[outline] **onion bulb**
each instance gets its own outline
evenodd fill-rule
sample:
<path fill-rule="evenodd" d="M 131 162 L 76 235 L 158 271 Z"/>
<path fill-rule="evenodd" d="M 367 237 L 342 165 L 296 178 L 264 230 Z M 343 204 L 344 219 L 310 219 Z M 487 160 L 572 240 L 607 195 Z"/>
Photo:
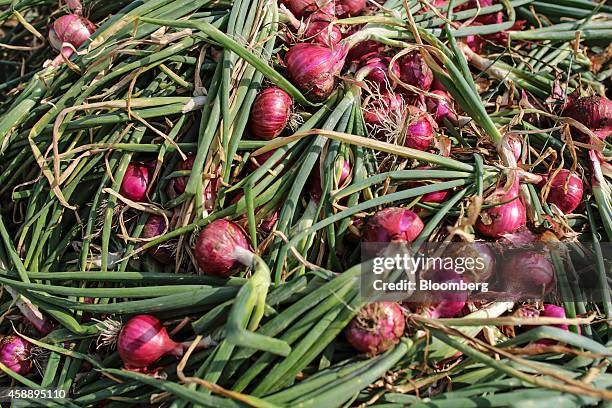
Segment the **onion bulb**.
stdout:
<path fill-rule="evenodd" d="M 349 324 L 345 330 L 345 336 L 348 342 L 357 350 L 370 356 L 379 354 L 387 350 L 398 343 L 404 332 L 405 326 L 405 321 L 402 309 L 397 303 L 391 302 L 375 302 L 364 306 Z"/>
<path fill-rule="evenodd" d="M 402 82 L 425 91 L 429 90 L 433 81 L 433 73 L 419 52 L 414 52 L 401 58 L 399 62 L 400 66 L 400 78 Z"/>
<path fill-rule="evenodd" d="M 251 111 L 249 122 L 249 129 L 255 137 L 265 140 L 270 140 L 276 137 L 283 131 L 287 124 L 291 113 L 292 99 L 285 91 L 277 87 L 269 87 L 259 93 L 254 102 Z"/>
<path fill-rule="evenodd" d="M 502 287 L 505 292 L 513 294 L 518 298 L 536 298 L 543 294 L 547 294 L 552 288 L 554 281 L 554 269 L 547 256 L 537 251 L 518 249 L 510 252 L 504 255 L 501 265 L 500 275 L 502 283 Z"/>
<path fill-rule="evenodd" d="M 10 335 L 0 339 L 0 363 L 1 363 L 14 372 L 21 375 L 25 375 L 29 373 L 32 367 L 31 353 L 31 344 L 20 336 Z"/>
<path fill-rule="evenodd" d="M 76 50 L 95 32 L 96 28 L 94 24 L 85 18 L 75 14 L 69 14 L 60 17 L 55 21 L 49 31 L 49 43 L 57 52 L 61 51 L 67 58 L 71 55 L 73 51 L 70 47 L 63 46 L 63 44 L 71 44 Z"/>
<path fill-rule="evenodd" d="M 163 234 L 167 231 L 167 224 L 165 219 L 162 215 L 151 214 L 149 217 L 143 228 L 142 238 L 149 239 L 157 237 Z M 166 246 L 162 243 L 148 249 L 148 253 L 159 262 L 164 264 L 168 264 L 172 262 L 173 252 L 170 247 Z"/>
<path fill-rule="evenodd" d="M 412 211 L 403 208 L 395 207 L 389 207 L 378 212 L 367 221 L 364 232 L 364 241 L 369 242 L 411 242 L 418 237 L 424 227 L 422 220 Z"/>
<path fill-rule="evenodd" d="M 406 108 L 408 113 L 407 122 L 405 128 L 405 133 L 404 146 L 424 151 L 430 147 L 434 139 L 433 125 L 432 124 L 433 120 L 430 115 L 417 107 L 411 105 Z"/>
<path fill-rule="evenodd" d="M 237 247 L 241 248 L 248 251 L 250 247 L 245 233 L 238 225 L 230 221 L 223 219 L 218 219 L 207 225 L 201 232 L 198 237 L 195 247 L 195 257 L 202 273 L 208 275 L 227 277 L 231 275 L 236 271 L 240 264 L 235 252 Z"/>
<path fill-rule="evenodd" d="M 592 96 L 588 97 L 583 97 L 570 101 L 564 110 L 563 114 L 578 121 L 591 130 L 597 136 L 601 139 L 605 139 L 612 135 L 612 101 L 605 97 L 597 96 Z M 584 134 L 573 127 L 572 132 L 581 139 L 585 139 Z"/>
<path fill-rule="evenodd" d="M 499 205 L 483 210 L 480 215 L 476 224 L 476 229 L 482 234 L 488 237 L 495 238 L 503 237 L 503 235 L 513 233 L 526 224 L 526 209 L 519 197 L 519 179 L 517 174 L 511 187 L 507 192 L 503 192 L 503 186 L 498 188 L 491 196 L 495 201 L 496 204 L 501 202 L 505 204 Z"/>
<path fill-rule="evenodd" d="M 581 179 L 577 174 L 573 173 L 566 169 L 562 169 L 555 175 L 550 184 L 550 188 L 546 200 L 548 203 L 556 205 L 565 215 L 575 210 L 582 200 L 583 192 L 583 184 Z"/>
<path fill-rule="evenodd" d="M 134 163 L 130 163 L 125 171 L 120 190 L 120 194 L 124 197 L 132 201 L 141 202 L 146 199 L 146 194 L 149 183 L 149 169 L 146 165 Z"/>

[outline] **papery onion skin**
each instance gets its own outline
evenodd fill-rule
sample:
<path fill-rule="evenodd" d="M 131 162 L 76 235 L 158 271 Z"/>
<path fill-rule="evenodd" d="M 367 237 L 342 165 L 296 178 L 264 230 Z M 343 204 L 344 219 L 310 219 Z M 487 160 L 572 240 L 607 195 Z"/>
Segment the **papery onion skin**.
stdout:
<path fill-rule="evenodd" d="M 203 274 L 208 275 L 226 277 L 230 276 L 235 273 L 240 264 L 234 254 L 235 247 L 240 247 L 246 250 L 250 250 L 250 246 L 245 233 L 238 225 L 230 221 L 223 219 L 218 219 L 209 224 L 203 229 L 198 237 L 195 247 L 195 255 L 199 268 Z"/>
<path fill-rule="evenodd" d="M 417 107 L 411 105 L 407 107 L 408 114 L 404 144 L 407 148 L 408 147 L 424 151 L 430 147 L 434 139 L 434 135 L 432 123 L 433 121 L 430 115 Z"/>
<path fill-rule="evenodd" d="M 431 114 L 438 125 L 445 125 L 444 118 L 446 118 L 452 123 L 456 121 L 457 117 L 454 112 L 453 101 L 451 97 L 446 92 L 439 90 L 434 90 L 430 93 L 440 96 L 440 98 L 432 97 L 426 97 L 426 103 L 428 112 Z"/>
<path fill-rule="evenodd" d="M 594 132 L 596 136 L 603 140 L 612 135 L 612 101 L 603 96 L 591 96 L 589 97 L 581 97 L 569 102 L 563 112 L 563 115 L 574 119 L 581 123 Z M 572 127 L 572 133 L 582 140 L 586 140 L 586 136 L 576 128 Z"/>
<path fill-rule="evenodd" d="M 476 228 L 481 234 L 491 238 L 498 238 L 516 231 L 526 225 L 526 210 L 519 196 L 519 181 L 517 174 L 512 187 L 504 194 L 501 186 L 495 193 L 498 203 L 503 202 L 506 204 L 497 205 L 493 207 L 483 210 L 477 221 Z"/>
<path fill-rule="evenodd" d="M 120 194 L 124 197 L 136 202 L 141 202 L 146 200 L 146 194 L 149 183 L 149 169 L 146 165 L 134 163 L 130 163 L 127 168 L 123 178 L 120 190 Z"/>
<path fill-rule="evenodd" d="M 165 355 L 170 354 L 178 357 L 182 355 L 183 349 L 181 345 L 171 340 L 166 329 L 156 317 L 143 314 L 132 317 L 123 327 L 118 335 L 117 344 L 117 348 L 120 356 L 126 368 L 131 369 L 144 368 L 149 366 L 157 361 Z"/>
<path fill-rule="evenodd" d="M 381 127 L 387 119 L 392 118 L 404 107 L 404 102 L 402 97 L 400 94 L 391 92 L 383 92 L 379 98 L 370 100 L 367 105 L 363 108 L 362 113 L 365 121 L 368 125 Z"/>
<path fill-rule="evenodd" d="M 249 128 L 252 134 L 259 139 L 270 140 L 278 136 L 284 129 L 288 123 L 291 112 L 292 104 L 292 97 L 279 87 L 269 87 L 260 92 L 253 104 L 251 111 L 249 122 Z"/>
<path fill-rule="evenodd" d="M 142 238 L 148 239 L 157 237 L 163 234 L 167 229 L 167 224 L 165 219 L 162 215 L 151 214 L 144 226 L 142 234 Z M 171 264 L 173 257 L 173 253 L 171 249 L 163 244 L 160 244 L 150 248 L 146 251 L 155 259 L 159 262 L 165 264 Z"/>
<path fill-rule="evenodd" d="M 25 375 L 29 373 L 32 367 L 32 361 L 30 358 L 31 344 L 20 336 L 10 335 L 0 339 L 0 363 L 1 363 L 14 372 L 21 375 Z"/>
<path fill-rule="evenodd" d="M 380 90 L 389 90 L 396 87 L 396 83 L 388 73 L 390 63 L 391 59 L 389 57 L 375 56 L 368 59 L 363 65 L 364 68 L 368 68 L 371 70 L 368 74 L 365 79 L 370 81 L 377 85 Z M 400 77 L 400 71 L 399 66 L 396 62 L 393 66 L 392 71 L 396 77 Z"/>
<path fill-rule="evenodd" d="M 395 207 L 391 207 L 379 211 L 369 219 L 364 229 L 364 233 L 363 237 L 366 242 L 411 242 L 418 237 L 424 227 L 422 220 L 412 211 L 403 208 Z"/>
<path fill-rule="evenodd" d="M 402 309 L 397 303 L 391 302 L 375 302 L 364 306 L 349 324 L 345 330 L 345 336 L 348 342 L 357 350 L 370 356 L 372 356 L 382 353 L 398 343 L 404 332 L 405 326 L 405 321 Z"/>
<path fill-rule="evenodd" d="M 344 18 L 357 16 L 362 13 L 365 8 L 367 0 L 335 0 L 335 9 L 336 15 L 340 18 Z"/>
<path fill-rule="evenodd" d="M 573 173 L 566 169 L 562 169 L 551 181 L 548 195 L 546 199 L 548 203 L 556 205 L 564 214 L 568 214 L 574 211 L 582 201 L 583 193 L 583 183 L 581 179 L 577 174 Z"/>
<path fill-rule="evenodd" d="M 74 14 L 69 14 L 60 17 L 55 21 L 49 31 L 49 43 L 55 50 L 64 52 L 62 44 L 66 43 L 70 44 L 77 49 L 95 32 L 96 28 L 94 24 L 85 18 Z M 70 49 L 68 56 L 73 52 Z"/>
<path fill-rule="evenodd" d="M 411 85 L 425 91 L 429 90 L 433 81 L 433 72 L 429 67 L 419 52 L 414 52 L 401 58 L 399 62 L 400 68 L 400 77 L 401 81 L 409 85 Z"/>
<path fill-rule="evenodd" d="M 517 298 L 539 298 L 541 295 L 549 293 L 553 286 L 554 280 L 554 269 L 550 261 L 547 256 L 537 251 L 521 249 L 512 251 L 505 255 L 501 263 L 500 275 L 502 282 L 502 286 L 504 291 L 511 294 Z"/>
<path fill-rule="evenodd" d="M 318 44 L 301 43 L 292 46 L 287 53 L 285 60 L 288 72 L 294 83 L 306 96 L 314 101 L 323 101 L 332 94 L 336 84 L 336 78 L 340 73 L 343 68 L 348 49 L 347 46 L 339 44 L 332 49 Z"/>
<path fill-rule="evenodd" d="M 335 17 L 329 14 L 322 12 L 318 12 L 313 14 L 307 19 L 304 34 L 305 38 L 311 42 L 320 44 L 329 47 L 333 47 L 341 41 L 343 36 L 339 26 L 330 23 L 335 20 Z"/>

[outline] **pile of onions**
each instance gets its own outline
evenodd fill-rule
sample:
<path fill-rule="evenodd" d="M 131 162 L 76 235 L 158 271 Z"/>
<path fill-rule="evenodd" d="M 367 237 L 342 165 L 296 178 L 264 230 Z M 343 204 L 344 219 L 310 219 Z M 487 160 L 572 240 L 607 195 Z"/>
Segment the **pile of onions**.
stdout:
<path fill-rule="evenodd" d="M 603 96 L 591 96 L 574 99 L 570 101 L 564 110 L 563 114 L 578 121 L 591 130 L 597 136 L 603 140 L 612 135 L 612 101 Z M 585 139 L 584 135 L 572 127 L 573 133 L 582 139 Z"/>
<path fill-rule="evenodd" d="M 432 97 L 426 97 L 426 104 L 428 112 L 432 115 L 438 125 L 444 125 L 444 118 L 446 118 L 452 123 L 456 122 L 457 116 L 454 111 L 453 102 L 452 98 L 446 92 L 439 90 L 434 90 L 430 92 L 440 98 Z"/>
<path fill-rule="evenodd" d="M 32 367 L 31 352 L 31 344 L 21 337 L 14 335 L 9 335 L 0 339 L 0 363 L 1 363 L 14 372 L 21 375 L 25 375 L 29 373 Z"/>
<path fill-rule="evenodd" d="M 424 227 L 422 220 L 412 211 L 403 208 L 393 207 L 381 210 L 369 219 L 364 229 L 364 240 L 367 242 L 411 242 L 418 237 Z"/>
<path fill-rule="evenodd" d="M 76 50 L 95 32 L 96 28 L 94 24 L 85 18 L 76 14 L 69 14 L 60 17 L 55 21 L 49 31 L 48 37 L 50 45 L 57 51 L 61 52 L 67 59 L 73 52 L 72 48 L 67 46 L 63 46 L 63 44 L 71 44 Z"/>
<path fill-rule="evenodd" d="M 519 197 L 519 180 L 518 175 L 515 175 L 512 185 L 508 191 L 504 192 L 503 186 L 497 188 L 490 198 L 493 198 L 495 203 L 505 203 L 483 210 L 480 215 L 475 226 L 480 233 L 488 237 L 494 238 L 498 238 L 516 231 L 526 225 L 526 209 Z"/>
<path fill-rule="evenodd" d="M 256 137 L 265 140 L 270 140 L 276 137 L 283 131 L 287 124 L 291 113 L 292 99 L 285 91 L 277 87 L 269 87 L 259 93 L 255 100 L 251 109 L 249 124 L 249 128 L 252 134 Z"/>
<path fill-rule="evenodd" d="M 546 199 L 547 202 L 556 206 L 565 214 L 572 213 L 582 201 L 583 191 L 583 184 L 581 178 L 576 174 L 565 169 L 561 169 L 554 177 L 550 183 L 550 187 L 548 195 Z"/>
<path fill-rule="evenodd" d="M 397 303 L 391 302 L 375 302 L 367 305 L 362 308 L 357 315 L 349 324 L 345 330 L 345 335 L 348 342 L 357 350 L 370 356 L 379 354 L 387 350 L 398 343 L 404 332 L 405 326 L 405 321 L 402 309 Z"/>
<path fill-rule="evenodd" d="M 149 239 L 157 237 L 161 235 L 167 231 L 167 224 L 165 218 L 160 215 L 152 214 L 149 217 L 143 228 L 142 238 Z M 149 248 L 148 253 L 159 262 L 164 264 L 168 264 L 172 262 L 173 254 L 172 250 L 168 246 L 164 246 L 162 243 L 153 247 Z"/>
<path fill-rule="evenodd" d="M 232 275 L 236 271 L 240 264 L 235 251 L 238 247 L 248 251 L 251 249 L 246 235 L 242 229 L 236 223 L 223 219 L 218 219 L 207 225 L 201 232 L 198 237 L 195 247 L 195 256 L 199 267 L 202 273 L 208 275 L 227 277 Z"/>
<path fill-rule="evenodd" d="M 376 84 L 380 90 L 389 90 L 395 88 L 396 84 L 388 74 L 391 58 L 378 55 L 368 58 L 362 66 L 362 68 L 370 70 L 365 79 L 370 81 Z M 400 76 L 399 64 L 393 64 L 392 71 L 396 78 Z"/>
<path fill-rule="evenodd" d="M 430 147 L 434 139 L 433 120 L 430 115 L 417 107 L 411 105 L 406 108 L 408 113 L 407 122 L 405 128 L 405 133 L 404 146 L 424 151 Z"/>
<path fill-rule="evenodd" d="M 149 183 L 149 169 L 145 164 L 131 163 L 128 166 L 124 175 L 120 189 L 120 194 L 124 197 L 132 201 L 141 202 L 146 200 L 146 194 Z"/>
<path fill-rule="evenodd" d="M 348 49 L 346 45 L 339 44 L 332 48 L 317 44 L 301 43 L 292 46 L 286 54 L 285 63 L 290 76 L 298 88 L 313 100 L 318 101 L 324 100 L 332 94 L 336 83 L 336 79 L 343 67 Z"/>
<path fill-rule="evenodd" d="M 400 77 L 401 81 L 409 85 L 411 85 L 425 91 L 429 90 L 432 84 L 434 78 L 433 73 L 419 52 L 413 52 L 401 58 L 399 62 L 400 68 Z"/>
<path fill-rule="evenodd" d="M 332 47 L 339 43 L 342 39 L 342 33 L 339 27 L 330 23 L 335 20 L 335 17 L 323 12 L 318 12 L 312 14 L 306 21 L 306 27 L 304 31 L 304 35 L 306 39 L 314 43 L 320 44 L 328 47 Z"/>
<path fill-rule="evenodd" d="M 550 292 L 554 283 L 554 269 L 548 257 L 539 251 L 521 249 L 511 251 L 504 255 L 503 262 L 501 262 L 500 273 L 503 291 L 518 299 L 521 298 L 537 298 Z"/>

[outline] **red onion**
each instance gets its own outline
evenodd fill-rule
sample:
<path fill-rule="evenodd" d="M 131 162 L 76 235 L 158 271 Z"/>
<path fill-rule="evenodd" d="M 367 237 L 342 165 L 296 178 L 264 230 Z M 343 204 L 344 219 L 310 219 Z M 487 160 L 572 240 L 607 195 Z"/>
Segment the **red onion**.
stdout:
<path fill-rule="evenodd" d="M 411 242 L 418 237 L 424 227 L 422 220 L 413 212 L 406 209 L 395 207 L 389 207 L 378 212 L 367 221 L 364 232 L 364 240 L 367 242 Z"/>
<path fill-rule="evenodd" d="M 341 41 L 342 37 L 342 33 L 339 27 L 330 23 L 335 20 L 335 17 L 323 12 L 316 12 L 307 19 L 304 34 L 305 38 L 313 42 L 329 47 L 333 47 Z"/>
<path fill-rule="evenodd" d="M 562 168 L 552 180 L 550 184 L 550 189 L 546 200 L 548 203 L 556 205 L 563 213 L 568 214 L 575 210 L 582 200 L 583 192 L 583 185 L 582 181 L 578 175 Z"/>
<path fill-rule="evenodd" d="M 75 14 L 69 14 L 60 17 L 55 21 L 49 31 L 48 39 L 51 45 L 56 51 L 61 51 L 67 58 L 74 52 L 68 47 L 62 47 L 65 42 L 77 49 L 91 36 L 96 29 L 95 25 L 87 19 Z"/>
<path fill-rule="evenodd" d="M 342 187 L 349 176 L 351 171 L 351 167 L 349 162 L 340 155 L 336 160 L 334 176 L 338 187 Z M 320 199 L 322 191 L 322 183 L 320 171 L 320 167 L 317 162 L 316 166 L 311 176 L 310 185 L 309 191 L 312 198 L 317 201 Z"/>
<path fill-rule="evenodd" d="M 238 225 L 230 221 L 223 219 L 218 219 L 209 224 L 203 229 L 198 238 L 195 247 L 195 256 L 199 267 L 204 274 L 209 275 L 226 277 L 232 275 L 240 264 L 235 253 L 235 249 L 239 247 L 249 251 L 249 244 L 246 235 Z"/>
<path fill-rule="evenodd" d="M 359 15 L 364 9 L 366 5 L 366 0 L 335 0 L 335 8 L 336 14 L 339 18 L 343 18 L 352 17 Z"/>
<path fill-rule="evenodd" d="M 457 117 L 454 111 L 453 102 L 452 98 L 445 92 L 440 90 L 434 90 L 430 92 L 441 97 L 442 98 L 431 97 L 427 97 L 426 100 L 427 109 L 433 116 L 436 122 L 440 125 L 444 125 L 444 118 L 446 118 L 452 122 L 456 121 Z"/>
<path fill-rule="evenodd" d="M 184 193 L 189 176 L 179 177 L 173 178 L 169 184 L 172 184 L 172 187 L 177 196 Z M 193 166 L 195 158 L 195 155 L 189 154 L 186 159 L 180 162 L 175 170 L 180 171 L 191 170 Z"/>
<path fill-rule="evenodd" d="M 520 298 L 538 297 L 543 294 L 547 294 L 552 288 L 554 281 L 554 270 L 552 265 L 548 258 L 542 253 L 534 251 L 519 249 L 505 254 L 501 264 L 500 276 L 501 276 L 503 290 Z"/>
<path fill-rule="evenodd" d="M 406 127 L 404 146 L 420 150 L 427 150 L 431 145 L 434 139 L 434 135 L 431 116 L 417 107 L 412 105 L 407 107 L 408 113 L 408 121 Z"/>
<path fill-rule="evenodd" d="M 30 358 L 31 344 L 19 336 L 12 335 L 1 338 L 0 343 L 0 362 L 8 368 L 18 374 L 25 375 L 29 373 L 32 367 L 32 362 Z"/>
<path fill-rule="evenodd" d="M 368 58 L 362 67 L 370 69 L 369 73 L 366 77 L 366 79 L 378 85 L 379 89 L 384 90 L 384 89 L 395 88 L 396 84 L 394 80 L 388 75 L 389 65 L 391 60 L 389 57 L 373 56 L 375 57 Z M 400 70 L 399 65 L 396 62 L 391 70 L 396 77 L 400 77 Z"/>
<path fill-rule="evenodd" d="M 473 267 L 464 266 L 462 271 L 455 268 L 454 272 L 462 279 L 467 282 L 486 282 L 492 277 L 496 264 L 496 254 L 492 249 L 490 244 L 483 242 L 473 242 L 469 243 L 451 243 L 445 253 L 445 257 L 471 259 L 481 259 L 482 266 L 474 264 Z"/>
<path fill-rule="evenodd" d="M 163 356 L 169 354 L 179 358 L 183 353 L 183 346 L 171 340 L 165 328 L 157 318 L 153 316 L 144 314 L 135 316 L 129 320 L 125 326 L 120 331 L 117 342 L 117 349 L 122 360 L 127 368 L 144 368 L 154 363 Z"/>
<path fill-rule="evenodd" d="M 372 57 L 376 57 L 379 53 L 382 47 L 382 44 L 373 40 L 366 40 L 357 44 L 350 49 L 347 57 L 349 61 L 356 62 L 361 62 L 366 60 Z M 349 35 L 354 34 L 354 30 L 353 32 L 349 32 Z"/>
<path fill-rule="evenodd" d="M 384 352 L 394 345 L 398 343 L 404 332 L 405 326 L 405 322 L 402 310 L 398 304 L 393 302 L 375 302 L 367 305 L 362 308 L 357 315 L 349 324 L 345 330 L 345 335 L 348 342 L 357 350 L 372 356 Z"/>
<path fill-rule="evenodd" d="M 286 55 L 286 65 L 289 73 L 298 88 L 312 99 L 316 101 L 321 101 L 327 98 L 333 91 L 336 83 L 336 79 L 343 67 L 348 50 L 347 46 L 341 45 L 340 44 L 332 48 L 316 44 L 301 43 L 292 46 Z"/>
<path fill-rule="evenodd" d="M 369 101 L 362 111 L 365 122 L 370 125 L 378 127 L 383 127 L 385 122 L 391 120 L 404 107 L 404 102 L 402 96 L 399 94 L 391 92 L 383 92 L 380 97 Z"/>
<path fill-rule="evenodd" d="M 526 209 L 519 197 L 519 182 L 518 175 L 515 175 L 515 179 L 510 189 L 506 192 L 503 191 L 503 186 L 498 188 L 492 195 L 496 203 L 505 202 L 505 204 L 497 205 L 493 207 L 483 210 L 476 224 L 476 229 L 483 235 L 493 238 L 498 238 L 506 234 L 513 233 L 526 224 Z"/>
<path fill-rule="evenodd" d="M 566 318 L 565 308 L 552 304 L 544 304 L 543 310 L 540 316 L 544 317 L 559 318 Z M 553 325 L 553 326 L 564 330 L 568 330 L 569 326 L 566 324 Z"/>
<path fill-rule="evenodd" d="M 127 168 L 123 178 L 120 190 L 120 194 L 127 199 L 138 202 L 144 201 L 146 198 L 146 194 L 149 182 L 149 169 L 146 165 L 133 163 L 130 163 Z"/>
<path fill-rule="evenodd" d="M 150 215 L 143 229 L 142 237 L 147 239 L 157 237 L 163 234 L 167 230 L 167 226 L 165 218 L 159 215 Z M 172 250 L 163 244 L 162 244 L 149 248 L 148 253 L 159 262 L 164 264 L 168 264 L 172 262 L 173 254 Z"/>
<path fill-rule="evenodd" d="M 597 96 L 592 96 L 588 97 L 581 97 L 569 102 L 563 113 L 566 116 L 575 119 L 594 132 L 596 136 L 603 140 L 612 135 L 612 102 L 605 97 Z M 572 132 L 581 139 L 585 139 L 585 135 L 573 127 Z"/>
<path fill-rule="evenodd" d="M 439 203 L 444 202 L 448 194 L 448 190 L 444 190 L 442 191 L 433 192 L 424 194 L 421 199 L 422 202 Z M 426 183 L 420 182 L 410 182 L 405 184 L 408 188 L 412 188 L 420 186 L 426 185 Z M 424 170 L 431 169 L 431 166 L 421 166 L 414 169 L 417 170 Z"/>
<path fill-rule="evenodd" d="M 419 52 L 414 52 L 401 58 L 399 62 L 400 66 L 400 79 L 405 83 L 413 86 L 425 91 L 429 90 L 433 81 L 433 73 Z"/>
<path fill-rule="evenodd" d="M 484 47 L 486 42 L 484 38 L 482 36 L 474 35 L 468 35 L 465 39 L 465 43 L 470 49 L 476 53 L 480 53 Z M 480 26 L 483 25 L 479 22 L 474 21 L 471 25 L 472 26 Z"/>
<path fill-rule="evenodd" d="M 249 127 L 253 135 L 258 138 L 265 140 L 270 140 L 276 137 L 283 131 L 287 124 L 291 113 L 292 99 L 285 91 L 277 87 L 270 87 L 260 92 L 253 104 L 251 111 L 249 122 Z"/>
<path fill-rule="evenodd" d="M 295 17 L 299 18 L 312 12 L 318 9 L 318 4 L 317 6 L 316 0 L 285 0 L 281 2 L 283 3 L 291 12 Z"/>

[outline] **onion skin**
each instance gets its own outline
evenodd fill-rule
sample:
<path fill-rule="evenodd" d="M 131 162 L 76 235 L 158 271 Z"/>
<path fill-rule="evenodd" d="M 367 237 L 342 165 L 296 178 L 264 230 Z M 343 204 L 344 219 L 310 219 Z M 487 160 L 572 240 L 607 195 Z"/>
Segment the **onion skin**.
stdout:
<path fill-rule="evenodd" d="M 287 0 L 282 2 L 291 12 L 295 17 L 300 18 L 313 12 L 317 10 L 318 8 L 317 4 L 315 0 Z"/>
<path fill-rule="evenodd" d="M 351 48 L 348 52 L 347 59 L 352 62 L 360 63 L 366 61 L 370 58 L 378 56 L 380 51 L 382 48 L 382 44 L 373 40 L 368 40 L 361 42 Z M 354 32 L 348 33 L 350 34 L 355 33 Z"/>
<path fill-rule="evenodd" d="M 341 41 L 343 36 L 339 26 L 330 24 L 335 20 L 335 16 L 322 12 L 318 12 L 311 15 L 307 20 L 304 35 L 309 42 L 317 43 L 329 47 L 333 47 Z"/>
<path fill-rule="evenodd" d="M 218 219 L 209 224 L 203 229 L 198 238 L 195 247 L 195 256 L 199 267 L 202 273 L 206 275 L 229 277 L 236 271 L 240 264 L 234 256 L 234 248 L 241 247 L 250 251 L 250 247 L 246 235 L 238 225 L 230 221 L 223 219 Z"/>
<path fill-rule="evenodd" d="M 297 87 L 307 96 L 315 101 L 323 101 L 332 94 L 336 84 L 336 79 L 343 67 L 348 50 L 347 46 L 341 45 L 331 48 L 316 44 L 301 43 L 292 46 L 286 55 L 285 61 L 288 72 Z"/>
<path fill-rule="evenodd" d="M 127 168 L 123 178 L 120 190 L 120 194 L 124 197 L 136 202 L 141 202 L 146 200 L 146 194 L 149 182 L 149 169 L 146 165 L 133 163 L 130 163 Z"/>
<path fill-rule="evenodd" d="M 184 176 L 182 177 L 178 177 L 172 179 L 174 191 L 175 191 L 177 195 L 183 194 L 185 192 L 186 186 L 188 180 L 188 176 Z M 195 158 L 195 155 L 189 154 L 186 159 L 180 162 L 176 169 L 178 171 L 191 170 L 193 166 Z"/>
<path fill-rule="evenodd" d="M 433 73 L 419 52 L 415 52 L 402 57 L 399 62 L 400 68 L 400 77 L 401 81 L 409 85 L 411 85 L 425 91 L 429 90 L 433 81 Z"/>
<path fill-rule="evenodd" d="M 501 267 L 500 274 L 504 291 L 516 295 L 517 298 L 537 298 L 550 292 L 554 281 L 554 270 L 552 264 L 544 254 L 535 251 L 521 250 L 516 250 L 505 255 Z"/>
<path fill-rule="evenodd" d="M 563 113 L 566 116 L 574 119 L 581 123 L 591 130 L 601 139 L 604 140 L 612 135 L 612 101 L 604 97 L 596 96 L 578 98 L 569 102 Z M 582 140 L 588 139 L 583 133 L 572 127 L 572 133 Z"/>
<path fill-rule="evenodd" d="M 366 4 L 366 0 L 335 0 L 335 9 L 336 15 L 340 18 L 344 18 L 357 16 L 362 13 L 365 8 Z"/>
<path fill-rule="evenodd" d="M 75 14 L 69 14 L 60 17 L 55 21 L 49 31 L 48 37 L 50 45 L 57 51 L 61 51 L 67 58 L 72 54 L 73 50 L 62 45 L 65 43 L 71 44 L 76 50 L 95 32 L 96 28 L 94 24 L 85 18 Z"/>
<path fill-rule="evenodd" d="M 362 308 L 357 315 L 349 324 L 345 330 L 345 336 L 348 342 L 357 350 L 370 356 L 372 356 L 382 353 L 398 343 L 404 332 L 405 326 L 405 321 L 402 309 L 397 303 L 391 302 L 375 302 L 367 305 Z"/>
<path fill-rule="evenodd" d="M 143 230 L 142 237 L 148 239 L 157 237 L 163 234 L 167 229 L 166 219 L 162 215 L 151 214 L 144 226 Z M 150 248 L 146 251 L 157 261 L 164 264 L 169 264 L 172 262 L 173 256 L 171 249 L 160 244 Z"/>
<path fill-rule="evenodd" d="M 252 134 L 259 139 L 270 140 L 276 137 L 283 131 L 287 124 L 291 113 L 292 99 L 285 91 L 277 87 L 270 87 L 259 93 L 254 102 L 251 111 L 249 122 L 249 128 Z"/>
<path fill-rule="evenodd" d="M 434 90 L 430 92 L 441 97 L 442 98 L 428 97 L 426 99 L 426 104 L 428 112 L 431 114 L 438 125 L 445 125 L 444 118 L 447 118 L 452 124 L 458 119 L 454 111 L 453 100 L 446 92 L 439 90 Z"/>
<path fill-rule="evenodd" d="M 568 214 L 574 211 L 582 201 L 583 193 L 583 185 L 582 181 L 578 175 L 566 169 L 562 169 L 551 181 L 549 193 L 546 199 L 548 203 L 556 205 L 564 214 Z"/>
<path fill-rule="evenodd" d="M 362 67 L 367 68 L 371 70 L 365 79 L 377 84 L 380 90 L 388 89 L 392 89 L 396 87 L 396 83 L 388 74 L 389 67 L 391 59 L 388 57 L 375 56 L 368 59 Z M 393 74 L 398 78 L 400 75 L 400 69 L 398 64 L 394 64 L 392 70 Z"/>
<path fill-rule="evenodd" d="M 32 366 L 32 362 L 30 358 L 31 344 L 19 336 L 13 335 L 9 335 L 0 339 L 0 363 L 1 363 L 14 372 L 21 375 L 27 375 L 31 370 Z"/>
<path fill-rule="evenodd" d="M 483 210 L 475 226 L 481 234 L 491 238 L 499 238 L 506 234 L 515 232 L 526 224 L 526 209 L 519 197 L 519 182 L 518 175 L 515 175 L 515 179 L 513 184 L 509 191 L 504 194 L 500 187 L 493 195 L 497 198 L 496 202 L 506 202 L 505 204 L 499 205 Z"/>
<path fill-rule="evenodd" d="M 432 123 L 433 121 L 430 115 L 417 107 L 412 105 L 407 107 L 409 114 L 404 143 L 404 146 L 424 151 L 430 147 L 434 139 L 434 135 Z"/>
<path fill-rule="evenodd" d="M 117 341 L 117 348 L 120 356 L 126 368 L 131 369 L 145 368 L 154 363 L 167 353 L 178 357 L 182 355 L 183 351 L 183 347 L 179 344 L 171 340 L 165 328 L 157 318 L 153 316 L 144 314 L 132 317 L 120 331 Z"/>
<path fill-rule="evenodd" d="M 411 242 L 418 237 L 424 227 L 423 223 L 416 213 L 406 209 L 395 207 L 389 207 L 378 212 L 369 219 L 365 227 L 363 237 L 366 242 Z"/>

